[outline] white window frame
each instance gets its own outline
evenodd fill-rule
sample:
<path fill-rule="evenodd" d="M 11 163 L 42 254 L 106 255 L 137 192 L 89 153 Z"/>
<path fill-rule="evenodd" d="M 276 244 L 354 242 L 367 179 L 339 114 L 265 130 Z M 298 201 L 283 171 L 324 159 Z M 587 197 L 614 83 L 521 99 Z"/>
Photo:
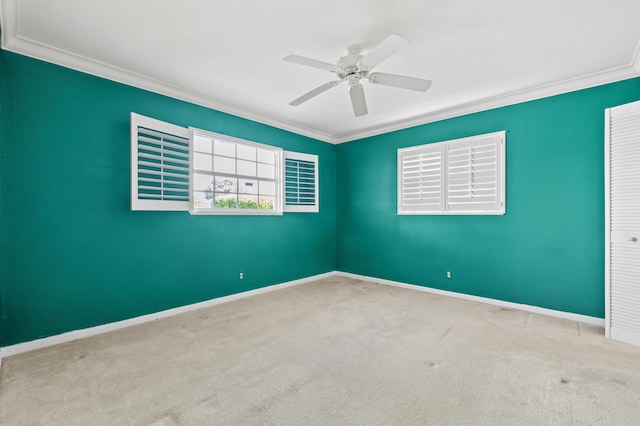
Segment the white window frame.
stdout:
<path fill-rule="evenodd" d="M 191 143 L 190 146 L 190 161 L 189 168 L 190 172 L 189 191 L 189 213 L 193 215 L 282 215 L 283 211 L 283 152 L 282 148 L 250 141 L 191 127 L 189 129 Z M 194 166 L 194 135 L 199 135 L 205 137 L 233 143 L 240 146 L 249 146 L 272 152 L 274 153 L 275 158 L 274 171 L 275 193 L 274 210 L 269 210 L 253 209 L 231 208 L 195 208 L 194 185 L 194 181 L 193 177 L 195 173 L 202 173 L 215 175 L 213 171 L 196 170 Z M 238 179 L 246 178 L 258 180 L 258 177 L 238 174 L 236 170 L 236 173 L 224 173 L 227 175 L 234 176 Z"/>
<path fill-rule="evenodd" d="M 215 214 L 238 215 L 280 215 L 284 212 L 319 212 L 319 186 L 318 155 L 288 151 L 278 147 L 245 140 L 200 129 L 183 127 L 131 112 L 131 210 L 164 211 L 189 211 L 194 215 Z M 215 139 L 246 145 L 277 152 L 276 177 L 276 201 L 273 210 L 247 209 L 192 209 L 193 197 L 193 131 Z M 286 203 L 286 189 L 285 185 L 286 159 L 313 162 L 313 167 L 315 187 L 313 203 L 306 204 L 302 203 Z M 178 183 L 185 195 L 176 196 L 172 193 L 176 188 L 176 178 L 182 178 Z M 180 157 L 179 169 L 173 168 L 171 162 Z M 174 142 L 178 140 L 180 151 L 176 157 Z M 161 168 L 148 173 L 144 171 L 151 166 Z M 166 167 L 162 167 L 166 160 Z"/>
<path fill-rule="evenodd" d="M 397 196 L 398 207 L 397 211 L 398 215 L 504 215 L 506 211 L 505 188 L 506 172 L 506 130 L 492 133 L 413 147 L 398 149 L 398 187 Z M 451 194 L 453 190 L 449 183 L 450 172 L 453 167 L 450 162 L 450 153 L 459 150 L 491 145 L 495 143 L 495 200 L 483 202 L 466 201 L 456 205 Z M 407 158 L 414 159 L 424 159 L 426 165 L 420 164 L 420 170 L 426 170 L 427 177 L 426 188 L 421 187 L 417 190 L 422 194 L 428 192 L 433 196 L 422 204 L 407 204 L 406 189 L 414 192 L 416 188 L 405 188 L 404 181 L 403 166 Z M 482 160 L 477 159 L 470 167 L 482 166 Z M 474 154 L 471 152 L 469 161 L 474 162 Z M 480 185 L 475 182 L 467 185 Z M 451 162 L 455 159 L 452 153 Z M 470 172 L 472 177 L 474 172 Z M 421 173 L 421 183 L 423 177 Z"/>
<path fill-rule="evenodd" d="M 285 151 L 283 164 L 284 176 L 283 180 L 284 188 L 283 196 L 284 202 L 284 212 L 299 212 L 314 213 L 319 212 L 319 189 L 318 156 L 313 154 Z M 287 203 L 287 160 L 310 162 L 314 164 L 313 168 L 314 174 L 314 185 L 315 183 L 313 202 L 312 204 L 307 204 Z M 295 188 L 294 186 L 290 186 L 290 188 Z"/>

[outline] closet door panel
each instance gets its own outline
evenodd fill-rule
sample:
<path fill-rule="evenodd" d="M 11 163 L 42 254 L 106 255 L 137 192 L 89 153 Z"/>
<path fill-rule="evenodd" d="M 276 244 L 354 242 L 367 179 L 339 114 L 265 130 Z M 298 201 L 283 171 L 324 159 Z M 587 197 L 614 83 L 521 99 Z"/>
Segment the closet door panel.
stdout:
<path fill-rule="evenodd" d="M 634 103 L 612 108 L 607 112 L 607 149 L 606 156 L 608 161 L 607 194 L 607 264 L 607 330 L 610 337 L 640 346 L 640 101 Z"/>

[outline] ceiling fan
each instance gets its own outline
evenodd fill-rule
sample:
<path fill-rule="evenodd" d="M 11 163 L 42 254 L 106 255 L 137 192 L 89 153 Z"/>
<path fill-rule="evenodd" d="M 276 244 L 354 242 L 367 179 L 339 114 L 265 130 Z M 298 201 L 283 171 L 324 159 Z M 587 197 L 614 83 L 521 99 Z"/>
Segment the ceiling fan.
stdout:
<path fill-rule="evenodd" d="M 363 87 L 359 81 L 365 78 L 371 83 L 418 91 L 426 92 L 431 85 L 431 81 L 407 76 L 375 72 L 370 72 L 374 67 L 410 44 L 407 40 L 397 35 L 392 34 L 368 52 L 362 56 L 362 47 L 358 45 L 352 45 L 347 48 L 346 55 L 341 57 L 335 65 L 329 63 L 298 55 L 290 55 L 284 58 L 285 61 L 329 71 L 336 74 L 339 79 L 324 84 L 312 90 L 289 103 L 292 106 L 297 106 L 334 87 L 346 80 L 350 87 L 349 92 L 354 113 L 356 117 L 366 115 L 368 111 Z"/>

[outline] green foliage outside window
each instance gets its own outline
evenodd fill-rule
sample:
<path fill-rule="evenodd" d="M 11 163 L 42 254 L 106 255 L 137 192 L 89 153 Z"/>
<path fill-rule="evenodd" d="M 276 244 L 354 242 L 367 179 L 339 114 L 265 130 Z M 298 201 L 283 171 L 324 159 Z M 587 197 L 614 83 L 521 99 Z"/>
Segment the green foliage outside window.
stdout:
<path fill-rule="evenodd" d="M 273 210 L 273 202 L 270 200 L 262 200 L 258 201 L 250 199 L 240 198 L 237 202 L 235 198 L 222 198 L 224 199 L 219 199 L 213 203 L 212 202 L 213 206 L 217 208 L 230 209 L 238 208 L 243 209 L 256 209 Z"/>

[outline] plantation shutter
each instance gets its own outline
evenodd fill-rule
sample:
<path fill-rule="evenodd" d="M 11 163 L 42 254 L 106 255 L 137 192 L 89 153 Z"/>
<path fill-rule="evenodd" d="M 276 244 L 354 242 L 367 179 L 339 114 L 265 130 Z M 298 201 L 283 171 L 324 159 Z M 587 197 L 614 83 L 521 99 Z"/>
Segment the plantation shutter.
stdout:
<path fill-rule="evenodd" d="M 131 210 L 175 210 L 185 211 L 189 209 L 189 129 L 178 126 L 133 113 L 131 113 Z"/>
<path fill-rule="evenodd" d="M 284 175 L 285 193 L 284 212 L 319 212 L 318 187 L 318 155 L 313 155 L 294 152 L 284 152 L 285 171 Z"/>
<path fill-rule="evenodd" d="M 506 132 L 502 131 L 489 134 L 417 146 L 398 150 L 398 214 L 505 214 L 505 148 Z"/>
<path fill-rule="evenodd" d="M 606 174 L 605 199 L 607 220 L 606 237 L 606 326 L 607 336 L 640 346 L 640 165 L 640 101 L 607 110 L 605 165 Z"/>
<path fill-rule="evenodd" d="M 504 189 L 504 131 L 491 134 L 449 142 L 447 146 L 447 173 L 446 177 L 447 181 L 446 189 L 447 211 L 452 212 L 463 212 L 504 213 L 504 203 L 503 199 Z"/>
<path fill-rule="evenodd" d="M 398 214 L 412 214 L 428 212 L 441 212 L 444 207 L 444 193 L 443 189 L 444 177 L 444 160 L 445 148 L 444 144 L 438 143 L 415 148 L 401 149 L 398 153 L 399 186 L 398 191 Z"/>

